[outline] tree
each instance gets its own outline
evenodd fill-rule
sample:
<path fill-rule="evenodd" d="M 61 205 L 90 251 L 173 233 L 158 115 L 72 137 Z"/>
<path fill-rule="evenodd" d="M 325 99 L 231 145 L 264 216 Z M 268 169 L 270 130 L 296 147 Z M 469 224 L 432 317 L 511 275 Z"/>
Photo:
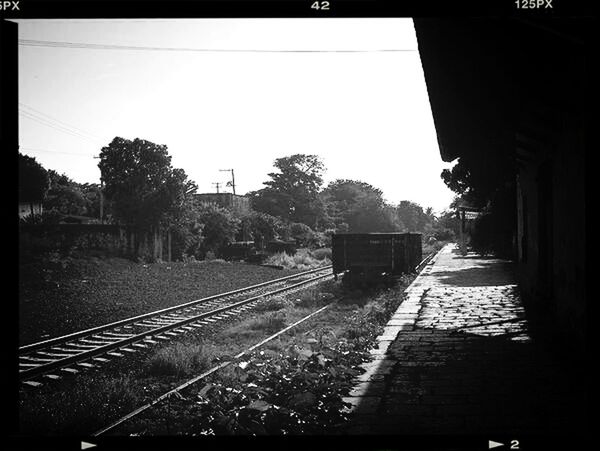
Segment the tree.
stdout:
<path fill-rule="evenodd" d="M 18 192 L 19 202 L 29 202 L 31 207 L 31 211 L 33 215 L 33 203 L 37 202 L 41 203 L 44 199 L 49 187 L 49 179 L 47 171 L 34 158 L 18 153 Z"/>
<path fill-rule="evenodd" d="M 75 185 L 68 186 L 58 185 L 58 186 L 50 188 L 43 205 L 45 209 L 56 211 L 64 215 L 85 215 L 88 208 L 88 201 L 80 188 Z"/>
<path fill-rule="evenodd" d="M 268 174 L 271 180 L 264 182 L 265 188 L 255 192 L 249 193 L 255 210 L 279 217 L 287 221 L 303 223 L 312 227 L 317 227 L 324 211 L 324 207 L 319 199 L 318 194 L 323 182 L 322 175 L 325 167 L 317 155 L 296 154 L 286 157 L 276 159 L 274 165 L 279 171 Z"/>
<path fill-rule="evenodd" d="M 479 220 L 473 222 L 472 228 L 472 235 L 474 239 L 472 243 L 474 250 L 486 253 L 491 250 L 501 257 L 514 257 L 514 247 L 513 243 L 516 226 L 516 208 L 514 199 L 516 198 L 515 169 L 515 163 L 513 157 L 502 153 L 488 152 L 481 152 L 465 157 L 461 157 L 456 165 L 450 170 L 445 169 L 440 175 L 448 187 L 460 195 L 461 201 L 473 207 L 480 209 L 483 213 Z"/>
<path fill-rule="evenodd" d="M 45 210 L 51 210 L 64 215 L 85 215 L 88 209 L 89 201 L 86 197 L 80 185 L 73 181 L 66 174 L 60 174 L 53 170 L 48 170 L 49 186 L 46 197 L 43 204 Z"/>
<path fill-rule="evenodd" d="M 351 180 L 336 180 L 328 185 L 322 193 L 322 198 L 327 207 L 327 213 L 337 229 L 355 233 L 380 232 L 389 232 L 399 230 L 400 225 L 397 221 L 393 208 L 384 201 L 382 191 L 364 182 Z"/>
<path fill-rule="evenodd" d="M 202 247 L 205 252 L 210 251 L 216 253 L 224 246 L 233 242 L 240 226 L 240 220 L 234 216 L 232 212 L 226 209 L 211 203 L 202 203 L 199 207 L 198 221 L 203 225 L 202 232 L 203 241 L 202 242 Z"/>
<path fill-rule="evenodd" d="M 420 205 L 410 201 L 405 200 L 400 202 L 396 208 L 396 212 L 400 221 L 403 225 L 406 232 L 422 232 L 426 231 L 428 225 L 431 226 L 432 222 L 432 213 L 430 208 L 426 213 Z"/>
<path fill-rule="evenodd" d="M 283 231 L 284 225 L 280 219 L 274 216 L 264 213 L 252 211 L 242 217 L 241 220 L 240 231 L 242 235 L 240 240 L 254 240 L 255 244 L 260 248 L 263 248 L 266 243 L 275 239 L 278 238 Z"/>
<path fill-rule="evenodd" d="M 197 188 L 193 182 L 188 180 L 184 170 L 171 167 L 171 158 L 168 154 L 166 145 L 159 145 L 139 138 L 132 141 L 117 137 L 109 145 L 101 149 L 99 166 L 105 186 L 104 192 L 107 198 L 113 202 L 113 214 L 119 220 L 140 229 L 148 230 L 163 225 L 170 225 L 182 214 L 187 199 Z"/>

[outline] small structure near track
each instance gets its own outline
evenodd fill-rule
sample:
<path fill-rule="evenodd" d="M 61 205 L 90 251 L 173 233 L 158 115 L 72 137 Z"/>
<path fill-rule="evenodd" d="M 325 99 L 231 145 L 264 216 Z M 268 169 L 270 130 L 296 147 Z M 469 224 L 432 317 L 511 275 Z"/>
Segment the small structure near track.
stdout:
<path fill-rule="evenodd" d="M 387 279 L 406 273 L 412 272 L 422 259 L 422 237 L 420 233 L 344 233 L 332 235 L 332 258 L 333 270 L 334 274 L 347 271 L 344 281 L 348 281 L 353 285 L 367 285 L 376 281 L 381 278 Z"/>

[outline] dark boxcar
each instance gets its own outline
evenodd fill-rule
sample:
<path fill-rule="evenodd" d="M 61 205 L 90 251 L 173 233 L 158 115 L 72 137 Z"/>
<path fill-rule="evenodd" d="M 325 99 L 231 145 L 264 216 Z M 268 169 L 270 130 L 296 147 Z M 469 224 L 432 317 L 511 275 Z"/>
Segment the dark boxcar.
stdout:
<path fill-rule="evenodd" d="M 295 242 L 291 241 L 278 241 L 274 240 L 268 242 L 266 248 L 267 252 L 272 253 L 281 253 L 285 252 L 289 255 L 294 255 L 297 249 Z"/>
<path fill-rule="evenodd" d="M 388 275 L 398 275 L 411 272 L 420 262 L 422 257 L 421 234 L 417 233 L 346 233 L 342 234 L 333 234 L 332 239 L 332 255 L 333 273 L 348 271 L 353 275 L 363 274 L 369 277 L 384 273 Z"/>
<path fill-rule="evenodd" d="M 228 260 L 242 260 L 247 258 L 252 255 L 256 252 L 253 241 L 243 241 L 239 242 L 234 242 L 226 246 L 221 249 L 221 253 L 222 257 Z"/>

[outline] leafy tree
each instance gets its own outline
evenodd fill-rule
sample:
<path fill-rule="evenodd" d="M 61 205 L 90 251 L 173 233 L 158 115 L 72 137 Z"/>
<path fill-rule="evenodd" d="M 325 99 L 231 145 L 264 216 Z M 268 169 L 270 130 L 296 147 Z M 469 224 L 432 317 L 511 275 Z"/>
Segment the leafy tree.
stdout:
<path fill-rule="evenodd" d="M 358 232 L 388 232 L 398 230 L 400 226 L 391 207 L 384 202 L 382 191 L 364 182 L 351 180 L 336 180 L 328 185 L 322 193 L 322 197 L 328 209 L 328 214 L 339 231 Z"/>
<path fill-rule="evenodd" d="M 318 238 L 314 231 L 310 227 L 305 224 L 299 223 L 291 223 L 289 229 L 289 233 L 291 238 L 296 241 L 296 245 L 303 247 L 312 247 L 316 242 Z"/>
<path fill-rule="evenodd" d="M 186 256 L 202 257 L 203 253 L 203 234 L 204 225 L 202 221 L 200 209 L 193 198 L 187 199 L 181 214 L 176 217 L 170 227 L 172 242 L 172 258 L 176 260 L 182 259 Z"/>
<path fill-rule="evenodd" d="M 279 237 L 285 227 L 282 221 L 277 217 L 264 213 L 252 211 L 242 217 L 240 226 L 241 240 L 254 240 L 257 246 L 263 248 L 266 242 L 271 241 Z"/>
<path fill-rule="evenodd" d="M 42 202 L 46 194 L 49 187 L 49 179 L 47 171 L 34 158 L 18 153 L 18 196 L 20 202 L 29 202 L 33 211 L 33 202 Z"/>
<path fill-rule="evenodd" d="M 400 202 L 396 208 L 396 212 L 400 221 L 403 225 L 405 231 L 412 232 L 423 232 L 427 230 L 427 226 L 431 226 L 433 221 L 431 209 L 428 209 L 429 213 L 425 212 L 421 206 L 413 202 L 404 200 Z"/>
<path fill-rule="evenodd" d="M 100 218 L 101 186 L 97 183 L 85 183 L 80 185 L 79 185 L 82 192 L 87 201 L 86 212 L 85 214 L 90 217 L 96 218 Z M 107 199 L 103 199 L 103 217 L 106 218 L 111 216 L 111 203 Z"/>
<path fill-rule="evenodd" d="M 230 211 L 211 203 L 202 203 L 198 209 L 198 221 L 203 225 L 202 230 L 202 250 L 206 252 L 210 251 L 216 253 L 224 246 L 233 242 L 240 226 L 241 221 Z"/>
<path fill-rule="evenodd" d="M 447 186 L 459 195 L 462 201 L 483 211 L 485 216 L 473 222 L 472 232 L 474 239 L 472 243 L 475 250 L 484 253 L 492 251 L 501 256 L 510 258 L 514 256 L 514 249 L 513 240 L 516 229 L 516 209 L 515 163 L 513 158 L 503 153 L 495 152 L 480 152 L 464 157 L 460 157 L 456 165 L 450 170 L 446 169 L 442 172 L 441 176 Z"/>
<path fill-rule="evenodd" d="M 188 180 L 184 170 L 171 167 L 171 159 L 167 151 L 167 146 L 136 138 L 132 141 L 116 137 L 109 145 L 101 149 L 99 166 L 105 186 L 106 197 L 113 202 L 113 214 L 118 220 L 141 229 L 148 229 L 166 224 L 171 224 L 182 214 L 187 199 L 197 188 L 193 182 Z"/>
<path fill-rule="evenodd" d="M 318 196 L 319 191 L 323 183 L 322 175 L 325 167 L 317 155 L 296 154 L 286 157 L 276 159 L 274 165 L 279 171 L 268 174 L 271 180 L 264 182 L 265 188 L 250 194 L 252 201 L 253 208 L 258 211 L 282 218 L 287 221 L 303 223 L 313 227 L 318 226 L 320 219 L 324 212 L 324 207 Z"/>
<path fill-rule="evenodd" d="M 45 209 L 56 211 L 64 215 L 84 215 L 87 213 L 88 205 L 88 201 L 81 189 L 74 184 L 69 186 L 60 185 L 50 188 L 43 205 Z"/>

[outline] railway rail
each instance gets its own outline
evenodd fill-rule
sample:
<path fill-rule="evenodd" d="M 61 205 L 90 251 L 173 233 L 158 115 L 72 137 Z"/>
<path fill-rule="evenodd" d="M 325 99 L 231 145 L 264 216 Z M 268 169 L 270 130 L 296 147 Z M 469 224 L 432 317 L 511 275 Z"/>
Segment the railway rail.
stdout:
<path fill-rule="evenodd" d="M 138 416 L 144 412 L 170 397 L 179 393 L 188 387 L 195 384 L 216 372 L 236 362 L 242 357 L 247 355 L 256 349 L 287 331 L 306 321 L 314 316 L 319 314 L 343 298 L 338 298 L 325 306 L 307 315 L 293 324 L 286 327 L 265 339 L 234 356 L 231 360 L 227 360 L 178 386 L 175 388 L 155 398 L 151 401 L 138 408 L 92 434 L 93 437 L 104 435 L 108 432 L 114 430 L 124 423 Z M 423 258 L 415 267 L 413 272 L 419 274 L 424 268 L 439 253 L 437 252 L 432 252 Z"/>
<path fill-rule="evenodd" d="M 26 385 L 36 387 L 43 384 L 39 380 L 55 380 L 66 374 L 72 374 L 104 364 L 114 358 L 119 358 L 208 325 L 222 319 L 239 314 L 271 296 L 297 291 L 333 276 L 332 266 L 330 265 L 204 298 L 93 328 L 19 347 L 19 380 Z"/>

